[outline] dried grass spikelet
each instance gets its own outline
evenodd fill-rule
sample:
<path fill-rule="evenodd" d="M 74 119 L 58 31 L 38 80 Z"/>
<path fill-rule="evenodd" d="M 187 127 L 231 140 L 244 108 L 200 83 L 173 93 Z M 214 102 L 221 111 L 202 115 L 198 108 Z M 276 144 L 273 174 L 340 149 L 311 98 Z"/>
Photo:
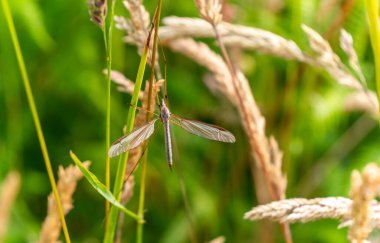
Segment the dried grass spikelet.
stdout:
<path fill-rule="evenodd" d="M 8 223 L 10 212 L 17 195 L 19 191 L 20 185 L 20 177 L 19 173 L 15 171 L 10 171 L 7 175 L 4 181 L 1 185 L 0 190 L 0 242 L 2 242 L 8 227 Z"/>
<path fill-rule="evenodd" d="M 342 222 L 339 226 L 339 228 L 345 227 L 349 227 L 353 225 L 352 214 L 352 209 L 353 201 L 350 199 L 342 197 L 327 197 L 325 198 L 316 198 L 312 199 L 298 198 L 288 199 L 271 202 L 267 204 L 257 206 L 244 214 L 244 219 L 251 220 L 258 220 L 267 219 L 272 221 L 288 223 L 295 223 L 299 222 L 304 223 L 324 219 L 337 219 Z M 371 201 L 370 206 L 370 215 L 369 225 L 373 228 L 380 228 L 380 203 L 375 201 Z"/>
<path fill-rule="evenodd" d="M 355 89 L 362 89 L 361 83 L 353 76 L 349 73 L 347 69 L 344 65 L 339 57 L 333 51 L 330 46 L 328 42 L 324 39 L 315 31 L 306 25 L 302 25 L 302 28 L 306 34 L 308 38 L 311 47 L 315 54 L 312 58 L 308 60 L 310 64 L 324 68 L 337 81 L 341 84 Z"/>
<path fill-rule="evenodd" d="M 88 0 L 88 8 L 90 17 L 92 22 L 93 22 L 101 28 L 104 28 L 105 21 L 107 13 L 107 1 L 105 0 Z"/>
<path fill-rule="evenodd" d="M 202 18 L 204 19 L 213 25 L 217 25 L 222 21 L 222 17 L 223 17 L 221 13 L 222 7 L 222 5 L 219 0 L 195 0 L 196 5 Z"/>
<path fill-rule="evenodd" d="M 123 2 L 125 7 L 131 15 L 130 19 L 127 19 L 121 16 L 115 16 L 115 22 L 117 28 L 125 31 L 127 35 L 123 38 L 125 42 L 137 46 L 138 50 L 138 54 L 141 55 L 144 49 L 145 43 L 147 39 L 149 32 L 150 20 L 150 16 L 148 12 L 142 4 L 142 0 L 124 0 Z M 156 50 L 155 70 L 158 78 L 162 78 L 161 72 L 158 64 L 159 54 Z M 152 54 L 150 51 L 148 54 L 148 63 L 151 64 L 152 62 Z M 150 50 L 153 50 L 153 40 L 149 43 L 150 45 Z M 151 36 L 154 36 L 154 29 L 152 29 Z"/>
<path fill-rule="evenodd" d="M 79 180 L 83 177 L 82 173 L 77 166 L 71 165 L 64 169 L 61 165 L 59 168 L 58 175 L 57 189 L 60 196 L 61 203 L 63 211 L 65 215 L 73 208 L 72 196 L 76 188 L 78 180 Z M 53 193 L 51 193 L 48 198 L 48 206 L 47 215 L 43 223 L 42 228 L 40 233 L 40 237 L 38 242 L 42 243 L 46 243 L 57 242 L 61 229 L 61 223 L 59 214 L 56 205 L 55 199 Z M 89 160 L 82 163 L 84 167 L 89 168 L 90 164 Z"/>
<path fill-rule="evenodd" d="M 228 46 L 241 47 L 247 49 L 254 49 L 264 53 L 267 53 L 289 59 L 294 59 L 302 61 L 304 60 L 304 56 L 302 52 L 295 42 L 286 39 L 271 32 L 256 28 L 239 25 L 236 25 L 224 22 L 220 22 L 218 25 L 218 31 L 223 39 L 223 43 Z M 164 26 L 160 27 L 159 34 L 161 42 L 165 44 L 173 39 L 191 37 L 195 38 L 198 37 L 215 37 L 215 35 L 211 25 L 206 20 L 195 18 L 186 18 L 171 16 L 163 19 Z"/>
<path fill-rule="evenodd" d="M 116 27 L 125 31 L 126 31 L 127 35 L 124 40 L 128 43 L 136 45 L 138 48 L 139 54 L 141 54 L 145 44 L 145 42 L 148 36 L 149 31 L 150 19 L 150 15 L 142 4 L 140 0 L 124 0 L 123 3 L 125 7 L 130 13 L 130 19 L 126 19 L 120 16 L 115 16 Z"/>
<path fill-rule="evenodd" d="M 351 179 L 351 192 L 350 192 L 353 202 L 351 211 L 353 222 L 350 228 L 349 235 L 349 239 L 353 242 L 365 242 L 373 228 L 370 224 L 371 214 L 372 214 L 371 210 L 370 205 L 375 196 L 379 194 L 380 190 L 380 169 L 375 163 L 371 163 L 366 166 L 361 176 L 358 171 L 353 171 Z"/>
<path fill-rule="evenodd" d="M 307 222 L 328 218 L 337 219 L 342 222 L 338 227 L 350 227 L 349 234 L 349 239 L 353 242 L 365 242 L 372 230 L 380 227 L 380 203 L 373 199 L 380 194 L 380 168 L 374 163 L 370 163 L 364 169 L 361 175 L 358 171 L 353 171 L 351 181 L 351 194 L 352 200 L 341 197 L 333 197 L 309 199 L 299 198 L 289 199 L 277 201 L 255 207 L 244 215 L 244 219 L 254 220 L 267 219 L 284 223 Z"/>
<path fill-rule="evenodd" d="M 354 89 L 362 91 L 366 90 L 364 76 L 360 68 L 353 46 L 352 37 L 345 31 L 341 31 L 341 47 L 348 54 L 350 67 L 355 71 L 355 76 L 351 73 L 349 68 L 344 65 L 339 56 L 334 53 L 328 42 L 324 39 L 315 31 L 309 27 L 304 25 L 302 27 L 308 38 L 312 49 L 314 53 L 311 55 L 301 50 L 295 42 L 284 38 L 271 32 L 256 28 L 249 27 L 221 22 L 218 25 L 218 31 L 226 45 L 248 49 L 252 49 L 284 58 L 297 60 L 325 70 L 340 84 Z M 214 38 L 215 34 L 210 24 L 205 20 L 193 18 L 167 17 L 163 19 L 165 26 L 161 27 L 159 33 L 161 43 L 168 45 L 176 39 L 203 37 L 210 37 Z M 378 113 L 378 101 L 373 102 L 369 99 L 367 99 L 368 106 L 373 106 L 372 110 Z M 370 93 L 370 91 L 365 92 Z"/>
<path fill-rule="evenodd" d="M 244 219 L 253 220 L 251 221 L 266 219 L 273 221 L 285 223 L 298 223 L 296 222 L 304 223 L 324 219 L 337 219 L 341 221 L 338 228 L 346 227 L 350 227 L 353 225 L 352 214 L 352 210 L 353 200 L 343 197 L 326 197 L 324 198 L 315 198 L 311 199 L 301 198 L 294 198 L 271 202 L 267 204 L 257 206 L 244 214 Z M 380 228 L 380 203 L 371 200 L 370 206 L 369 225 L 373 228 Z"/>
<path fill-rule="evenodd" d="M 277 201 L 255 207 L 251 210 L 245 213 L 244 219 L 253 220 L 269 219 L 269 220 L 287 223 L 303 222 L 303 223 L 317 220 L 327 218 L 344 219 L 349 217 L 350 212 L 351 200 L 343 197 L 329 197 L 325 198 L 318 198 L 312 199 L 296 198 Z"/>
<path fill-rule="evenodd" d="M 199 64 L 206 67 L 214 74 L 215 78 L 206 80 L 209 88 L 224 95 L 228 99 L 236 106 L 241 116 L 244 108 L 248 113 L 248 121 L 242 119 L 246 131 L 249 139 L 252 154 L 257 164 L 264 172 L 267 176 L 273 189 L 274 197 L 278 199 L 284 198 L 286 185 L 286 179 L 281 170 L 281 164 L 282 154 L 278 148 L 277 142 L 272 138 L 268 139 L 265 134 L 265 119 L 262 115 L 255 101 L 248 82 L 244 75 L 239 71 L 237 71 L 237 80 L 243 99 L 243 107 L 241 107 L 236 97 L 230 74 L 226 65 L 222 58 L 214 52 L 204 43 L 196 42 L 192 39 L 188 38 L 176 39 L 166 43 L 172 50 L 180 53 L 190 58 Z M 253 135 L 248 131 L 254 131 Z"/>
<path fill-rule="evenodd" d="M 363 84 L 361 85 L 366 85 L 366 83 L 364 75 L 360 67 L 359 61 L 355 49 L 354 51 L 353 42 L 353 38 L 346 30 L 342 29 L 340 33 L 340 46 L 342 49 L 347 55 L 349 59 L 349 63 L 353 70 L 355 71 L 359 78 L 359 81 Z"/>

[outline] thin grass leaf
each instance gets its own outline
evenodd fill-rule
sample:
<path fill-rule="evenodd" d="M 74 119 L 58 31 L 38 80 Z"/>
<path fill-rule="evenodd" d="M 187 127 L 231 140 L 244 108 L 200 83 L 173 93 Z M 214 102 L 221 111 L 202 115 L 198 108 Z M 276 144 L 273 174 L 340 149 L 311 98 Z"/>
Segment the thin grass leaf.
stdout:
<path fill-rule="evenodd" d="M 107 189 L 105 185 L 101 183 L 97 177 L 83 166 L 82 163 L 72 151 L 70 151 L 70 155 L 72 159 L 81 171 L 87 180 L 93 187 L 101 195 L 113 205 L 117 208 L 121 210 L 126 214 L 139 221 L 140 221 L 140 218 L 134 213 L 126 208 L 116 200 L 116 199 L 111 192 Z"/>
<path fill-rule="evenodd" d="M 141 88 L 148 56 L 150 39 L 152 32 L 151 28 L 145 44 L 143 53 L 142 53 L 137 74 L 134 88 L 127 117 L 126 133 L 130 133 L 133 129 L 134 125 L 135 115 L 139 95 Z M 116 175 L 114 187 L 114 193 L 119 200 L 121 196 L 122 187 L 124 182 L 125 173 L 126 167 L 127 169 L 128 152 L 124 153 L 124 157 L 119 159 Z M 109 219 L 104 237 L 103 242 L 113 242 L 116 229 L 118 212 L 114 207 L 111 207 L 109 215 Z"/>
<path fill-rule="evenodd" d="M 366 0 L 366 6 L 368 18 L 369 28 L 371 43 L 373 51 L 374 59 L 375 72 L 375 76 L 377 92 L 378 100 L 380 100 L 380 38 L 379 17 L 379 12 L 378 14 L 379 7 L 378 0 Z M 379 119 L 379 124 L 380 122 L 380 116 Z"/>
<path fill-rule="evenodd" d="M 16 57 L 22 78 L 24 87 L 33 119 L 41 149 L 50 183 L 53 191 L 54 196 L 56 200 L 57 207 L 62 225 L 63 230 L 65 239 L 67 243 L 71 242 L 64 215 L 60 201 L 61 201 L 58 192 L 51 163 L 48 152 L 44 135 L 42 129 L 36 106 L 33 95 L 31 86 L 28 75 L 23 56 L 22 51 L 18 39 L 16 29 L 14 25 L 12 14 L 8 4 L 8 0 L 1 0 L 2 7 L 12 41 L 16 55 Z"/>

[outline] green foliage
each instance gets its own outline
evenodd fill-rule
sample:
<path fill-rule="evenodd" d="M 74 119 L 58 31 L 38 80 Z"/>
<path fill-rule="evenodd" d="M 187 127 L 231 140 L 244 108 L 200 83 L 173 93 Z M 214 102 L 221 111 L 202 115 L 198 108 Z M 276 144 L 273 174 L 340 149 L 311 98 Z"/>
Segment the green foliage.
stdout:
<path fill-rule="evenodd" d="M 113 195 L 106 187 L 103 183 L 101 183 L 97 177 L 82 165 L 82 163 L 73 152 L 70 151 L 70 155 L 75 164 L 76 164 L 83 174 L 84 176 L 94 189 L 108 201 L 117 208 L 122 211 L 129 216 L 137 220 L 139 220 L 138 216 L 129 210 L 127 209 L 121 204 L 118 201 Z"/>

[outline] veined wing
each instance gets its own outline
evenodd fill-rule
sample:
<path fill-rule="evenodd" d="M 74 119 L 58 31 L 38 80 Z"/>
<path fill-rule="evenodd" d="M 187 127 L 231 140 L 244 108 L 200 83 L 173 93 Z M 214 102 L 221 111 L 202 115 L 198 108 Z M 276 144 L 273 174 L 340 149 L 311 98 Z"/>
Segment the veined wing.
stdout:
<path fill-rule="evenodd" d="M 173 123 L 180 126 L 188 132 L 201 137 L 213 140 L 224 142 L 233 143 L 235 142 L 235 138 L 233 134 L 225 129 L 217 126 L 193 120 L 190 120 L 176 116 L 172 114 L 171 113 L 170 119 Z"/>
<path fill-rule="evenodd" d="M 109 157 L 114 157 L 119 155 L 122 153 L 137 147 L 140 145 L 153 134 L 154 130 L 154 126 L 155 122 L 159 119 L 155 119 L 140 127 L 134 129 L 133 131 L 126 135 L 120 138 L 113 143 L 109 149 L 108 152 Z"/>

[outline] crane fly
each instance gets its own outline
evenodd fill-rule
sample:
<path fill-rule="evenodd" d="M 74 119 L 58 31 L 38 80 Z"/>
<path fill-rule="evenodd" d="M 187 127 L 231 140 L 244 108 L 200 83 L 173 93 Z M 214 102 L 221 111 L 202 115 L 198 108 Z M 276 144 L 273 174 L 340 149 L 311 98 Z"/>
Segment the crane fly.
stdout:
<path fill-rule="evenodd" d="M 162 99 L 162 105 L 160 108 L 160 113 L 159 118 L 156 118 L 141 126 L 136 128 L 131 132 L 120 138 L 113 143 L 109 149 L 108 153 L 109 157 L 114 157 L 139 146 L 154 133 L 156 120 L 159 120 L 163 123 L 166 154 L 167 162 L 171 170 L 173 164 L 172 155 L 172 150 L 170 132 L 170 123 L 177 125 L 190 133 L 207 139 L 230 143 L 235 143 L 235 138 L 233 134 L 225 129 L 217 126 L 193 120 L 189 120 L 172 114 L 166 104 L 164 99 Z"/>

